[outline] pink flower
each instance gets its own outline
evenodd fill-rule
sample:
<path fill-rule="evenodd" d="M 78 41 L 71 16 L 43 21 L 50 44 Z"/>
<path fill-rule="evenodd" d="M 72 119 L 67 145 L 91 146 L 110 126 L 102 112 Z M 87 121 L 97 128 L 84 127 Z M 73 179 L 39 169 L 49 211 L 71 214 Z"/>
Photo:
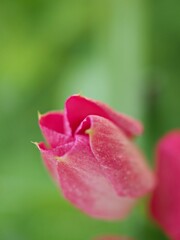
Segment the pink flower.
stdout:
<path fill-rule="evenodd" d="M 100 102 L 91 100 L 78 95 L 74 95 L 67 99 L 64 112 L 60 111 L 48 113 L 40 116 L 39 123 L 42 132 L 49 146 L 39 142 L 38 147 L 41 152 L 45 165 L 62 190 L 65 197 L 78 208 L 93 217 L 107 219 L 113 219 L 122 218 L 127 214 L 137 198 L 144 195 L 152 189 L 154 185 L 154 176 L 145 161 L 144 157 L 132 140 L 132 137 L 141 134 L 143 130 L 141 124 L 137 121 L 131 118 L 113 111 L 111 108 Z"/>
<path fill-rule="evenodd" d="M 180 240 L 180 129 L 169 133 L 159 141 L 157 148 L 156 154 L 157 168 L 157 177 L 158 183 L 156 188 L 153 194 L 151 202 L 151 211 L 153 216 L 159 224 L 170 237 L 174 240 Z"/>

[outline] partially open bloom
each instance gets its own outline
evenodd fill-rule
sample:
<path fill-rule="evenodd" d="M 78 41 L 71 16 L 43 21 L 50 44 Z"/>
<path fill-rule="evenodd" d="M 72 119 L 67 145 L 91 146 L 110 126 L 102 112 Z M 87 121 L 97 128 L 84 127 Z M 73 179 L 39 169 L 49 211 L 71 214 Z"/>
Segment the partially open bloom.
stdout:
<path fill-rule="evenodd" d="M 157 186 L 153 194 L 151 202 L 151 211 L 153 216 L 160 225 L 169 236 L 174 240 L 180 240 L 180 130 L 176 130 L 169 133 L 159 141 L 157 148 L 156 154 L 157 168 Z"/>
<path fill-rule="evenodd" d="M 151 190 L 154 185 L 154 177 L 151 171 L 147 165 L 143 155 L 139 150 L 132 140 L 132 137 L 141 134 L 143 129 L 139 122 L 122 114 L 116 112 L 106 105 L 100 102 L 91 100 L 75 94 L 66 100 L 64 113 L 63 111 L 49 112 L 39 117 L 39 124 L 42 132 L 48 144 L 48 147 L 43 143 L 38 144 L 38 147 L 41 152 L 45 165 L 53 177 L 57 182 L 61 188 L 64 195 L 68 200 L 81 210 L 94 217 L 106 219 L 113 219 L 122 218 L 128 213 L 136 198 L 142 196 Z"/>

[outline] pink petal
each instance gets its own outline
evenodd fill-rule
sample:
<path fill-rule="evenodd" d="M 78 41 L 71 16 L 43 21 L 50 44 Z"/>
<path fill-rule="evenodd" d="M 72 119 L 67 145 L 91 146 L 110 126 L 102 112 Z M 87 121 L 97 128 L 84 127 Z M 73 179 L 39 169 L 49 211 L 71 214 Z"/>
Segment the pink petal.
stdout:
<path fill-rule="evenodd" d="M 121 114 L 113 110 L 108 106 L 98 101 L 94 101 L 90 99 L 78 95 L 74 95 L 67 99 L 65 108 L 66 108 L 65 112 L 67 112 L 65 114 L 68 120 L 73 133 L 75 132 L 77 128 L 84 119 L 85 118 L 89 115 L 97 115 L 108 119 L 114 123 L 118 127 L 129 137 L 142 134 L 143 129 L 142 125 L 136 120 L 123 114 Z"/>
<path fill-rule="evenodd" d="M 68 142 L 70 143 L 65 144 L 53 149 L 48 149 L 44 143 L 42 143 L 36 144 L 41 153 L 42 157 L 44 161 L 44 163 L 47 169 L 53 178 L 58 182 L 59 182 L 59 178 L 58 174 L 57 169 L 58 162 L 56 158 L 65 155 L 65 153 L 69 151 L 72 147 L 74 143 L 72 142 Z"/>
<path fill-rule="evenodd" d="M 51 168 L 48 164 L 48 169 L 52 172 L 56 179 L 58 179 L 63 193 L 66 198 L 77 207 L 86 213 L 93 217 L 107 219 L 117 219 L 125 217 L 128 213 L 136 200 L 125 197 L 122 198 L 117 195 L 115 191 L 105 177 L 101 174 L 101 169 L 97 161 L 94 157 L 92 153 L 89 145 L 87 136 L 83 136 L 77 135 L 76 140 L 74 145 L 65 155 L 61 155 L 62 152 L 60 152 L 61 157 L 58 158 L 59 153 L 55 150 L 47 152 L 42 152 L 44 160 L 46 165 L 50 162 Z"/>
<path fill-rule="evenodd" d="M 104 174 L 109 180 L 113 185 L 119 195 L 121 196 L 138 197 L 144 195 L 154 187 L 154 177 L 152 172 L 146 163 L 146 160 L 142 154 L 139 150 L 124 134 L 120 129 L 107 119 L 97 116 L 89 116 L 90 128 L 87 132 L 89 133 L 90 141 L 90 145 L 93 153 L 95 157 L 98 161 Z"/>
<path fill-rule="evenodd" d="M 64 118 L 63 113 L 59 112 L 49 112 L 45 114 L 39 116 L 39 125 L 42 132 L 44 136 L 48 143 L 51 147 L 55 147 L 59 145 L 62 145 L 69 142 L 73 141 L 73 138 L 69 136 L 64 135 Z"/>
<path fill-rule="evenodd" d="M 45 127 L 49 129 L 60 133 L 64 133 L 64 125 L 63 120 L 64 122 L 63 115 L 63 114 L 64 113 L 56 111 L 58 112 L 49 112 L 45 114 L 39 116 L 39 121 L 40 127 Z"/>
<path fill-rule="evenodd" d="M 157 169 L 156 174 L 157 172 L 157 177 L 158 183 L 156 188 L 153 194 L 151 202 L 151 210 L 152 214 L 158 223 L 159 223 L 169 236 L 170 236 L 175 240 L 180 240 L 180 129 L 169 133 L 160 140 L 158 144 L 156 153 Z"/>

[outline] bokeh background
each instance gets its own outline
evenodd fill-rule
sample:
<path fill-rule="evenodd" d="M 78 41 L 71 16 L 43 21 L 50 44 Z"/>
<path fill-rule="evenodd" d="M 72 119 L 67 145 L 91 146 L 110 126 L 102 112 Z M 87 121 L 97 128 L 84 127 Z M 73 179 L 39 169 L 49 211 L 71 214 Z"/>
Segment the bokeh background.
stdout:
<path fill-rule="evenodd" d="M 44 112 L 54 109 L 62 109 L 65 99 L 73 93 L 79 93 L 105 102 L 120 111 L 140 119 L 145 124 L 145 133 L 138 142 L 146 153 L 150 162 L 153 166 L 154 146 L 158 138 L 170 129 L 180 127 L 180 2 L 167 0 L 61 0 L 0 0 L 0 7 L 0 151 L 0 239 L 5 240 L 60 240 L 89 240 L 94 236 L 109 233 L 131 236 L 139 240 L 158 239 L 166 239 L 160 230 L 147 216 L 147 210 L 145 204 L 139 204 L 129 217 L 124 221 L 112 223 L 92 219 L 77 210 L 63 199 L 59 191 L 44 168 L 38 150 L 29 142 L 43 140 L 37 124 L 37 111 Z"/>

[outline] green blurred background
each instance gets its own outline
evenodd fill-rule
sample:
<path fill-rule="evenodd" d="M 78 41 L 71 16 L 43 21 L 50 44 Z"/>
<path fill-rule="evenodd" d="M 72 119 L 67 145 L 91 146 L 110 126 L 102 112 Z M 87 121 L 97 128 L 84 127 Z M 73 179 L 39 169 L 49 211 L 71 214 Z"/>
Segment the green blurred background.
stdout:
<path fill-rule="evenodd" d="M 57 188 L 44 168 L 38 151 L 29 141 L 41 141 L 42 137 L 37 124 L 37 111 L 44 112 L 54 109 L 61 109 L 66 98 L 73 93 L 78 93 L 104 101 L 118 110 L 131 115 L 143 121 L 145 125 L 145 133 L 140 139 L 139 143 L 146 153 L 152 165 L 154 146 L 158 138 L 170 129 L 180 127 L 180 31 L 180 2 L 167 0 L 61 0 L 25 0 L 0 0 L 0 149 L 0 240 L 57 240 L 89 240 L 94 236 L 109 233 L 132 236 L 137 239 L 166 239 L 156 225 L 148 220 L 145 205 L 139 204 L 129 217 L 124 221 L 112 223 L 91 219 L 77 210 L 62 198 Z"/>

